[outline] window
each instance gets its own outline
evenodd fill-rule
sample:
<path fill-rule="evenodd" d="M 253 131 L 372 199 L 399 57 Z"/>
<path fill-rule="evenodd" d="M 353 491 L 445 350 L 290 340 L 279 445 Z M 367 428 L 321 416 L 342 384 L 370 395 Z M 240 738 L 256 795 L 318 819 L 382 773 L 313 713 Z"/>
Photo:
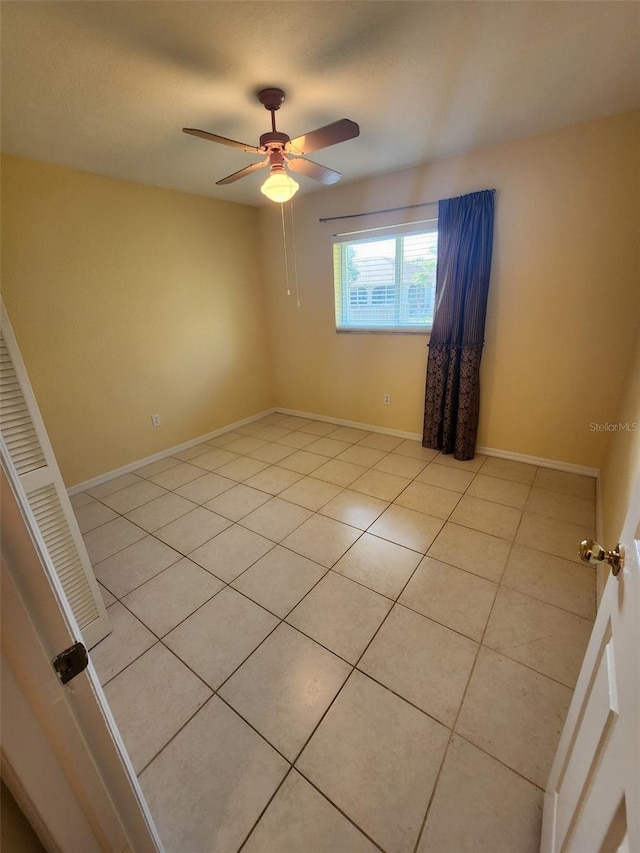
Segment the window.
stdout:
<path fill-rule="evenodd" d="M 336 328 L 340 331 L 368 331 L 425 332 L 430 330 L 433 320 L 437 255 L 437 219 L 411 224 L 334 236 L 334 269 Z"/>

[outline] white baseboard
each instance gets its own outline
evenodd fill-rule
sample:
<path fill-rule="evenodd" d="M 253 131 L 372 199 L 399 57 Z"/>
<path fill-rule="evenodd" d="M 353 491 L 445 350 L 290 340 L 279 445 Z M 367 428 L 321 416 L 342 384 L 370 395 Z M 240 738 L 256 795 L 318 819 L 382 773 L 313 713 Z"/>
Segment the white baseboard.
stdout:
<path fill-rule="evenodd" d="M 275 412 L 363 430 L 372 431 L 411 440 L 421 440 L 421 434 L 382 427 L 375 425 L 279 407 L 274 407 L 228 425 L 211 432 L 126 465 L 70 487 L 68 491 L 70 496 L 99 485 L 117 477 L 131 472 L 138 468 L 177 453 L 222 434 L 253 422 Z M 499 449 L 479 446 L 476 452 L 491 456 L 596 478 L 598 491 L 600 473 L 599 469 L 552 459 L 548 459 Z M 600 506 L 599 493 L 596 506 Z M 600 517 L 598 523 L 598 531 L 601 527 Z"/>
<path fill-rule="evenodd" d="M 295 410 L 276 407 L 274 411 L 281 413 L 338 425 L 348 427 L 369 431 L 373 431 L 406 439 L 421 440 L 422 436 L 418 433 L 407 432 L 359 422 Z"/>
<path fill-rule="evenodd" d="M 477 452 L 487 455 L 525 463 L 566 472 L 593 477 L 599 477 L 599 469 L 553 459 L 549 459 L 486 447 L 477 446 Z M 422 434 L 397 430 L 364 423 L 335 418 L 317 414 L 276 407 L 275 411 L 300 417 L 312 419 L 344 426 L 367 430 L 413 440 L 422 440 Z"/>
<path fill-rule="evenodd" d="M 102 484 L 122 475 L 133 472 L 135 469 L 162 459 L 218 436 L 260 419 L 268 415 L 281 410 L 276 408 L 270 408 L 259 413 L 220 428 L 206 434 L 138 460 L 83 482 L 74 485 L 67 490 L 69 495 L 71 496 Z"/>
<path fill-rule="evenodd" d="M 596 482 L 596 537 L 597 541 L 602 542 L 603 540 L 603 527 L 602 504 L 602 486 L 600 473 L 597 475 Z"/>
<path fill-rule="evenodd" d="M 593 468 L 553 459 L 549 459 L 492 448 L 477 446 L 477 452 L 487 455 L 525 463 L 566 472 L 597 478 L 599 477 L 600 470 L 597 468 Z"/>

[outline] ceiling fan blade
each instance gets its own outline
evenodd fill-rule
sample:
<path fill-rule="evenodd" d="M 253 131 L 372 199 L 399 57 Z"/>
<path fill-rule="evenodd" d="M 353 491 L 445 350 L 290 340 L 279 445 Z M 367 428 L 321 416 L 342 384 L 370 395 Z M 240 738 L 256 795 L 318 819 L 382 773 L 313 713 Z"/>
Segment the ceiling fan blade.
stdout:
<path fill-rule="evenodd" d="M 195 136 L 200 137 L 207 140 L 216 142 L 240 149 L 246 152 L 255 153 L 263 153 L 260 148 L 233 140 L 201 130 L 192 128 L 183 128 L 183 132 Z"/>
<path fill-rule="evenodd" d="M 303 158 L 287 158 L 287 167 L 293 171 L 300 173 L 321 182 L 326 185 L 330 185 L 335 183 L 341 179 L 342 174 L 307 159 Z"/>
<path fill-rule="evenodd" d="M 258 169 L 263 168 L 268 165 L 268 160 L 252 164 L 216 182 L 217 185 L 223 185 L 232 183 L 249 174 Z"/>
<path fill-rule="evenodd" d="M 286 149 L 294 154 L 301 155 L 333 145 L 359 136 L 360 130 L 357 123 L 345 118 L 332 123 L 291 140 Z"/>

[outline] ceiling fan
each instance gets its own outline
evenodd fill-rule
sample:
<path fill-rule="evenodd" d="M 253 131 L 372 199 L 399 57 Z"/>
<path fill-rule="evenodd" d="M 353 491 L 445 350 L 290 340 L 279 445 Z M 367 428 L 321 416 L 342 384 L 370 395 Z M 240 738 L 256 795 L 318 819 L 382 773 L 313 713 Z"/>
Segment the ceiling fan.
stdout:
<path fill-rule="evenodd" d="M 335 183 L 342 177 L 340 173 L 305 158 L 305 154 L 357 137 L 360 131 L 357 123 L 345 118 L 293 139 L 276 129 L 275 114 L 285 100 L 285 92 L 278 88 L 265 88 L 257 93 L 258 99 L 271 114 L 272 130 L 261 135 L 258 146 L 249 145 L 198 129 L 183 128 L 184 132 L 205 139 L 240 149 L 246 152 L 263 155 L 262 161 L 250 165 L 216 182 L 218 186 L 228 184 L 269 165 L 270 175 L 260 190 L 271 200 L 281 202 L 289 200 L 300 187 L 288 174 L 287 168 L 328 185 Z"/>

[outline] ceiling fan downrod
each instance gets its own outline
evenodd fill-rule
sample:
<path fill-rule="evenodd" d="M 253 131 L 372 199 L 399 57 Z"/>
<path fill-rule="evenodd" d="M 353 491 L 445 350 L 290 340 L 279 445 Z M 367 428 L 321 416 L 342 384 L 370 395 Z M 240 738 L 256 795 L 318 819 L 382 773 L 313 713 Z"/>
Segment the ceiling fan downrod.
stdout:
<path fill-rule="evenodd" d="M 258 92 L 258 99 L 269 112 L 271 116 L 272 130 L 260 136 L 260 146 L 268 149 L 276 147 L 282 149 L 286 143 L 290 142 L 290 137 L 286 134 L 278 132 L 276 128 L 275 113 L 285 101 L 285 92 L 278 88 L 266 88 Z"/>

